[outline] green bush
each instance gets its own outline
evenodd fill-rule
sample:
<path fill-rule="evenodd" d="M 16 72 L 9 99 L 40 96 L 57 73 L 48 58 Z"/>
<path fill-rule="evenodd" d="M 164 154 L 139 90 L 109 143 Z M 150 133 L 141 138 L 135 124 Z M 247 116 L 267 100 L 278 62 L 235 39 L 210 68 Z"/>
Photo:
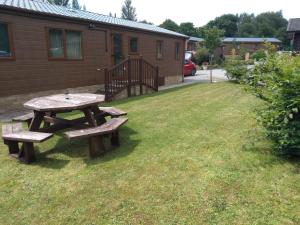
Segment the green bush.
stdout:
<path fill-rule="evenodd" d="M 198 47 L 195 57 L 196 64 L 200 66 L 205 62 L 209 62 L 209 53 L 207 49 L 203 47 L 199 48 Z"/>
<path fill-rule="evenodd" d="M 246 76 L 248 71 L 246 62 L 237 58 L 236 59 L 232 58 L 231 59 L 227 59 L 225 65 L 226 74 L 228 78 L 228 79 L 233 80 L 239 81 L 240 82 Z"/>
<path fill-rule="evenodd" d="M 264 49 L 260 49 L 258 50 L 252 54 L 251 58 L 254 60 L 259 61 L 266 58 L 267 57 L 266 53 Z"/>
<path fill-rule="evenodd" d="M 259 62 L 247 78 L 247 83 L 254 94 L 264 100 L 266 104 L 263 108 L 259 109 L 257 114 L 257 118 L 265 128 L 268 136 L 274 140 L 278 152 L 283 153 L 294 153 L 299 151 L 300 145 L 300 76 L 300 56 L 295 57 L 285 54 L 268 54 L 265 60 Z"/>

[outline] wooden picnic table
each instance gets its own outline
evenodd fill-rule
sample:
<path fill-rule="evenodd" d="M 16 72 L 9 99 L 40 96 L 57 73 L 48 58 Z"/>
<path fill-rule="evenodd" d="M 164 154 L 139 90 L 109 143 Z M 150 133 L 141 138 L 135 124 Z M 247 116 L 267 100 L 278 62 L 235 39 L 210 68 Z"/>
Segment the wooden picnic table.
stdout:
<path fill-rule="evenodd" d="M 99 105 L 105 101 L 105 96 L 101 95 L 84 93 L 78 94 L 61 94 L 36 98 L 24 103 L 24 107 L 34 112 L 15 118 L 12 120 L 19 123 L 7 124 L 2 126 L 2 137 L 6 145 L 8 145 L 10 155 L 27 163 L 35 162 L 34 143 L 40 143 L 52 137 L 55 132 L 68 128 L 72 130 L 63 133 L 70 140 L 81 138 L 89 138 L 89 153 L 92 158 L 105 154 L 105 147 L 103 141 L 103 137 L 109 135 L 111 139 L 111 146 L 119 147 L 119 128 L 129 120 L 126 118 L 119 118 L 120 116 L 127 115 L 127 113 L 119 109 L 112 107 L 99 107 Z M 68 119 L 58 116 L 58 114 L 75 111 L 76 110 L 83 112 L 83 116 L 73 119 Z M 28 131 L 22 129 L 22 122 L 27 122 L 29 126 Z M 111 116 L 110 120 L 106 122 L 105 116 Z M 18 145 L 19 142 L 24 143 L 20 149 Z"/>
<path fill-rule="evenodd" d="M 31 122 L 29 127 L 29 131 L 49 132 L 52 133 L 64 129 L 78 125 L 84 125 L 87 121 L 88 127 L 96 127 L 101 124 L 105 122 L 104 116 L 101 116 L 101 112 L 97 106 L 105 101 L 105 96 L 96 94 L 84 93 L 79 93 L 77 94 L 61 94 L 55 95 L 35 98 L 23 104 L 25 108 L 30 109 L 34 111 L 34 116 Z M 69 120 L 57 117 L 57 114 L 62 113 L 74 111 L 75 110 L 79 110 L 84 113 L 84 117 L 77 119 Z M 41 126 L 44 121 L 44 127 Z"/>

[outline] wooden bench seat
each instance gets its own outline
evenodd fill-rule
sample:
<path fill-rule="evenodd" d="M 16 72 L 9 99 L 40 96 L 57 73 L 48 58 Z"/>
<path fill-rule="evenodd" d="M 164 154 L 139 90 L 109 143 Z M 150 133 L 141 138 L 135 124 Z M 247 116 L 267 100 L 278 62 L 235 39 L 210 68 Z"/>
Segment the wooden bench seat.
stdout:
<path fill-rule="evenodd" d="M 111 116 L 113 118 L 118 118 L 118 117 L 127 115 L 127 112 L 125 112 L 117 108 L 113 107 L 99 107 L 99 111 L 100 110 L 106 114 L 107 116 Z"/>
<path fill-rule="evenodd" d="M 13 123 L 9 124 L 4 124 L 2 127 L 2 137 L 4 141 L 5 144 L 8 145 L 10 155 L 28 163 L 35 161 L 34 147 L 33 143 L 40 143 L 52 137 L 53 135 L 54 134 L 47 133 L 33 132 L 29 131 L 25 131 L 22 126 L 22 123 Z M 19 148 L 19 144 L 20 142 L 24 144 L 23 145 L 22 149 Z"/>
<path fill-rule="evenodd" d="M 89 138 L 90 150 L 89 148 L 90 154 L 90 156 L 93 158 L 103 154 L 105 150 L 102 140 L 102 136 L 106 135 L 107 134 L 111 134 L 111 145 L 115 146 L 119 146 L 119 138 L 118 131 L 119 127 L 126 123 L 129 120 L 126 118 L 114 118 L 97 127 L 82 129 L 78 130 L 70 131 L 64 133 L 69 140 L 80 138 Z"/>
<path fill-rule="evenodd" d="M 27 122 L 29 126 L 34 116 L 34 115 L 33 111 L 32 113 L 30 113 L 16 117 L 12 119 L 13 121 L 18 122 Z"/>

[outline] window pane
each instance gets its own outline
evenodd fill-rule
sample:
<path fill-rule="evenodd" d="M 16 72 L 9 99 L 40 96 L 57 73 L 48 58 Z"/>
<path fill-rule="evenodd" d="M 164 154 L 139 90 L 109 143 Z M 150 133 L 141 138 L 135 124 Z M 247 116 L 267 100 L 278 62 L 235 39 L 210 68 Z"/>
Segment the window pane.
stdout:
<path fill-rule="evenodd" d="M 82 51 L 81 36 L 81 32 L 69 31 L 67 31 L 66 34 L 66 43 L 67 55 L 67 59 L 82 59 Z"/>
<path fill-rule="evenodd" d="M 10 47 L 9 39 L 8 26 L 7 24 L 1 24 L 0 22 L 0 57 L 11 57 L 12 55 Z"/>
<path fill-rule="evenodd" d="M 178 43 L 176 43 L 175 48 L 175 59 L 179 59 L 180 55 L 180 44 Z"/>
<path fill-rule="evenodd" d="M 49 53 L 51 58 L 64 58 L 64 54 L 63 39 L 63 31 L 61 30 L 55 30 L 51 29 L 53 30 L 49 30 L 49 38 L 50 44 Z"/>
<path fill-rule="evenodd" d="M 157 58 L 160 59 L 163 57 L 163 42 L 162 41 L 158 41 L 157 44 Z"/>
<path fill-rule="evenodd" d="M 130 41 L 130 52 L 136 53 L 137 51 L 138 53 L 138 39 L 136 38 L 131 38 Z"/>

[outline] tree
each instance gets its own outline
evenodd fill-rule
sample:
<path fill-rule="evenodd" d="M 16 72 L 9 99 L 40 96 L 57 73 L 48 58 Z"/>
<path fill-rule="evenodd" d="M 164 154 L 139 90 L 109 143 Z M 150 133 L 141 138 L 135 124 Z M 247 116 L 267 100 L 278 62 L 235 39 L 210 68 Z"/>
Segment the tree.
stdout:
<path fill-rule="evenodd" d="M 122 13 L 121 18 L 134 21 L 137 21 L 137 16 L 135 7 L 132 6 L 132 1 L 130 0 L 125 0 L 124 5 L 122 7 Z"/>
<path fill-rule="evenodd" d="M 179 32 L 188 36 L 198 36 L 198 33 L 196 28 L 195 28 L 193 23 L 189 22 L 184 22 L 186 23 L 181 23 L 179 27 Z"/>
<path fill-rule="evenodd" d="M 78 0 L 72 0 L 72 7 L 73 9 L 77 9 L 77 10 L 81 9 L 81 5 L 80 7 Z"/>
<path fill-rule="evenodd" d="M 221 16 L 216 18 L 208 23 L 207 26 L 207 27 L 211 28 L 215 27 L 219 29 L 221 29 L 225 31 L 224 35 L 227 37 L 235 37 L 238 32 L 238 24 L 239 18 L 237 15 L 229 14 L 225 14 Z"/>
<path fill-rule="evenodd" d="M 69 4 L 69 0 L 49 0 L 49 3 L 62 6 L 68 6 Z"/>
<path fill-rule="evenodd" d="M 179 32 L 179 27 L 177 23 L 170 19 L 166 19 L 160 26 L 161 27 L 172 31 Z"/>
<path fill-rule="evenodd" d="M 138 22 L 143 23 L 153 25 L 153 23 L 146 20 L 143 20 Z"/>
<path fill-rule="evenodd" d="M 212 67 L 211 67 L 214 55 L 215 50 L 222 45 L 222 38 L 224 35 L 224 31 L 219 29 L 215 27 L 211 28 L 207 28 L 203 30 L 204 46 L 208 49 L 209 55 L 210 71 L 210 80 L 212 84 Z"/>

